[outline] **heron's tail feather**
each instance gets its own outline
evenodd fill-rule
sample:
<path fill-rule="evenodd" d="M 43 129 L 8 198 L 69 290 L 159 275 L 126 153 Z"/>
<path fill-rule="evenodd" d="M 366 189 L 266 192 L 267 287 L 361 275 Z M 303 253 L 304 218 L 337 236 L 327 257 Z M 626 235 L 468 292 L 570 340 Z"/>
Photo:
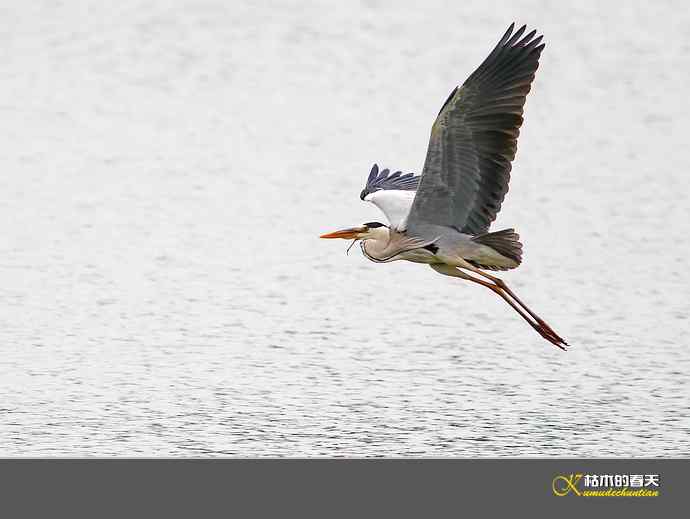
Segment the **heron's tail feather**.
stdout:
<path fill-rule="evenodd" d="M 491 248 L 503 258 L 492 258 L 485 256 L 476 259 L 468 260 L 477 267 L 492 270 L 508 270 L 516 267 L 522 262 L 522 245 L 519 240 L 519 236 L 514 229 L 505 229 L 499 231 L 481 234 L 473 237 L 473 241 Z"/>

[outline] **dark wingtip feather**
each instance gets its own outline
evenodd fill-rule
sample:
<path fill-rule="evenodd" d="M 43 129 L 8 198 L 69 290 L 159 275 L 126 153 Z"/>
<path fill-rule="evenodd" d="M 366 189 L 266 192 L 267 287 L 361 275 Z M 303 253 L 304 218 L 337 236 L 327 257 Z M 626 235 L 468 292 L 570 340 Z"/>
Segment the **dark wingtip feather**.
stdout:
<path fill-rule="evenodd" d="M 526 46 L 526 48 L 534 48 L 539 45 L 542 41 L 543 37 L 543 35 L 541 35 L 536 38 L 528 43 Z M 543 49 L 543 44 L 542 47 Z"/>
<path fill-rule="evenodd" d="M 378 166 L 376 163 L 372 166 L 367 182 L 368 182 L 377 177 L 379 169 L 378 170 Z"/>
<path fill-rule="evenodd" d="M 388 168 L 379 171 L 378 167 L 374 165 L 368 178 L 365 187 L 360 194 L 362 201 L 369 194 L 381 190 L 416 190 L 419 184 L 420 176 L 416 176 L 412 173 L 408 173 L 404 174 L 398 170 L 391 175 Z"/>
<path fill-rule="evenodd" d="M 517 46 L 525 46 L 535 35 L 537 30 L 533 30 L 527 34 L 518 44 L 517 42 Z"/>
<path fill-rule="evenodd" d="M 523 25 L 512 36 L 505 45 L 507 47 L 512 47 L 520 38 L 525 31 L 526 29 L 526 25 Z"/>
<path fill-rule="evenodd" d="M 513 31 L 515 26 L 515 22 L 512 22 L 510 26 L 508 28 L 499 42 L 498 46 L 500 46 L 504 44 L 510 37 Z"/>

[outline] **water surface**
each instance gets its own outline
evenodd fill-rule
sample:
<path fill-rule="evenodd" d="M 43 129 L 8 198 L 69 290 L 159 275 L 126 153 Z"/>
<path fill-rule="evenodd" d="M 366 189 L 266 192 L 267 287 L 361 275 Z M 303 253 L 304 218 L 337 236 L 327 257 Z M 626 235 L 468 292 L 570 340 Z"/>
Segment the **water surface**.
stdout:
<path fill-rule="evenodd" d="M 678 456 L 690 454 L 688 274 L 690 219 L 687 141 L 690 13 L 682 3 L 618 5 L 596 2 L 566 8 L 542 1 L 511 2 L 499 10 L 480 1 L 411 4 L 368 2 L 349 7 L 297 2 L 258 8 L 247 3 L 126 0 L 106 8 L 78 2 L 17 4 L 2 11 L 0 100 L 0 455 L 295 456 Z M 372 163 L 419 173 L 432 120 L 450 90 L 479 64 L 512 19 L 543 31 L 547 44 L 528 104 L 510 191 L 495 228 L 516 227 L 525 242 L 525 263 L 503 278 L 573 345 L 566 354 L 544 341 L 492 293 L 412 264 L 376 265 L 318 234 L 383 217 L 357 197 Z"/>

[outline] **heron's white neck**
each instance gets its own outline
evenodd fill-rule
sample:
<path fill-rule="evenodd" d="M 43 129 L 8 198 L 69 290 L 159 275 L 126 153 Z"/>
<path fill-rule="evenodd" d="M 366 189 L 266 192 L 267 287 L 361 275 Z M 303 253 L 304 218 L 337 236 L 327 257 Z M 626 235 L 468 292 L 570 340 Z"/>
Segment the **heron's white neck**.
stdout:
<path fill-rule="evenodd" d="M 372 236 L 365 236 L 360 243 L 363 254 L 372 261 L 377 262 L 388 262 L 398 260 L 405 260 L 420 263 L 432 264 L 438 261 L 434 253 L 424 247 L 430 244 L 435 240 L 423 240 L 414 236 L 409 236 L 404 232 L 400 232 L 386 228 L 371 229 L 371 231 L 378 231 Z"/>
<path fill-rule="evenodd" d="M 386 227 L 379 227 L 369 229 L 366 237 L 361 240 L 360 245 L 363 254 L 369 259 L 376 262 L 380 262 L 393 261 L 390 259 L 385 259 L 389 256 L 387 249 L 390 242 L 390 230 Z"/>

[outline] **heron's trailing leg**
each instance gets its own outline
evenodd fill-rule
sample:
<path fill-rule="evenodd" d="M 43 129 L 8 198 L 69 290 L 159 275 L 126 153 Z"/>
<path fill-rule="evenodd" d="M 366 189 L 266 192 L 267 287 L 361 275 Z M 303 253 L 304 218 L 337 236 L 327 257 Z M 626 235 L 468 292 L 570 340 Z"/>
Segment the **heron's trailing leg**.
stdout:
<path fill-rule="evenodd" d="M 516 294 L 506 285 L 504 281 L 499 278 L 482 271 L 474 266 L 468 264 L 467 268 L 464 266 L 460 268 L 465 268 L 488 279 L 510 296 L 517 303 L 541 326 L 545 329 L 555 338 L 567 346 L 567 342 L 563 339 L 541 318 L 536 314 L 516 296 Z"/>
<path fill-rule="evenodd" d="M 454 277 L 458 277 L 479 284 L 488 288 L 500 296 L 532 327 L 544 338 L 561 349 L 566 350 L 562 345 L 566 343 L 552 331 L 548 326 L 544 327 L 539 322 L 535 322 L 517 306 L 497 284 L 488 282 L 471 276 L 463 272 L 457 268 L 449 265 L 439 264 L 432 264 L 431 267 L 438 272 L 442 274 Z"/>

